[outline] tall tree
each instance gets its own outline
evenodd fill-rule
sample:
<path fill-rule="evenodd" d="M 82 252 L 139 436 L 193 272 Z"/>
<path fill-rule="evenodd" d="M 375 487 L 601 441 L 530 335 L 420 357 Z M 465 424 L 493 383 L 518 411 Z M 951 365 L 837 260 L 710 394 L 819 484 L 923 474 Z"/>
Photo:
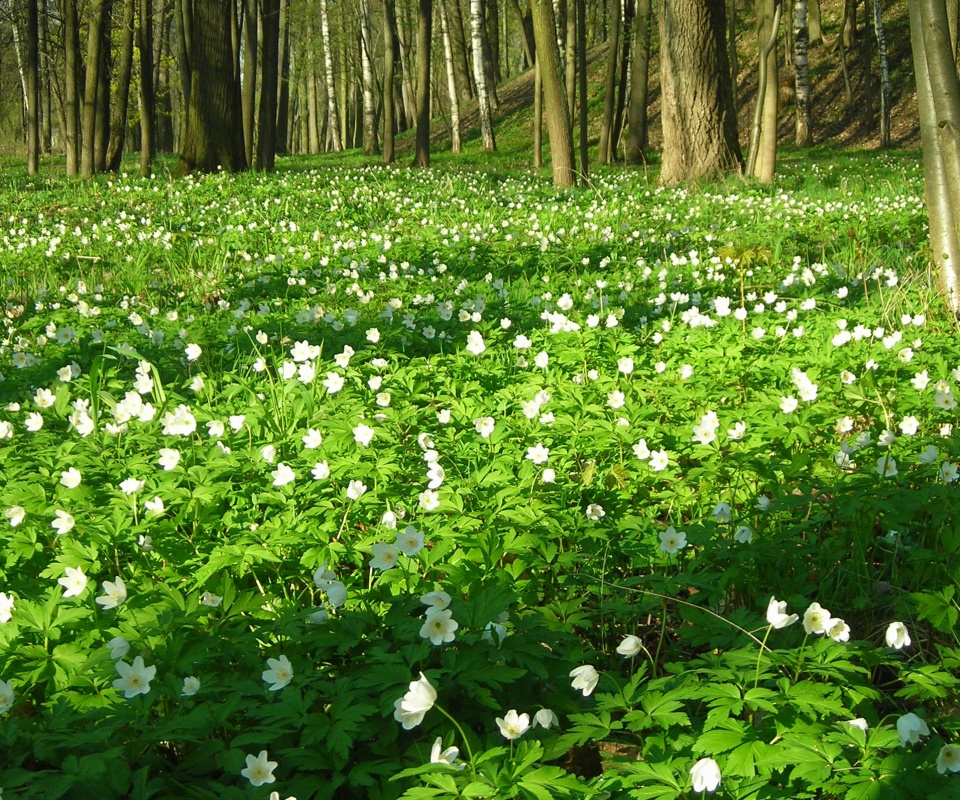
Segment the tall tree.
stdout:
<path fill-rule="evenodd" d="M 123 0 L 123 16 L 120 34 L 121 49 L 116 80 L 116 96 L 112 108 L 113 115 L 110 127 L 110 134 L 107 155 L 107 169 L 114 172 L 119 171 L 126 138 L 129 97 L 133 67 L 134 24 L 136 5 L 135 0 Z"/>
<path fill-rule="evenodd" d="M 243 48 L 241 90 L 241 108 L 246 158 L 248 163 L 254 163 L 254 149 L 256 137 L 255 127 L 256 123 L 256 96 L 258 48 L 258 0 L 241 0 L 243 11 Z"/>
<path fill-rule="evenodd" d="M 259 102 L 256 151 L 256 166 L 258 170 L 271 171 L 275 166 L 279 59 L 280 0 L 261 0 L 260 10 L 261 50 L 261 86 Z"/>
<path fill-rule="evenodd" d="M 448 14 L 446 8 L 446 3 L 441 1 L 439 5 L 439 13 L 441 24 L 444 49 L 444 58 L 447 76 L 447 86 L 450 103 L 451 150 L 455 153 L 460 153 L 462 149 L 460 112 L 460 102 L 457 92 L 454 61 L 449 26 Z"/>
<path fill-rule="evenodd" d="M 541 65 L 541 76 L 545 108 L 544 112 L 550 145 L 553 182 L 559 189 L 574 186 L 576 177 L 573 154 L 572 132 L 564 81 L 563 66 L 557 41 L 555 16 L 551 0 L 530 0 L 534 31 L 537 60 Z"/>
<path fill-rule="evenodd" d="M 26 83 L 27 139 L 27 171 L 30 176 L 36 174 L 39 169 L 40 145 L 40 101 L 39 16 L 37 0 L 27 0 L 27 38 Z"/>
<path fill-rule="evenodd" d="M 772 180 L 775 170 L 778 133 L 777 129 L 779 106 L 779 84 L 777 40 L 783 0 L 757 0 L 756 6 L 757 24 L 757 42 L 759 57 L 757 101 L 755 109 L 750 148 L 747 164 L 747 172 L 765 182 Z"/>
<path fill-rule="evenodd" d="M 81 103 L 80 86 L 80 55 L 79 22 L 77 7 L 77 0 L 63 0 L 63 13 L 64 67 L 65 71 L 64 90 L 65 141 L 66 147 L 66 177 L 76 177 L 80 167 L 80 107 Z"/>
<path fill-rule="evenodd" d="M 611 141 L 615 100 L 615 91 L 620 52 L 621 0 L 609 0 L 609 8 L 610 30 L 608 40 L 607 64 L 604 85 L 604 101 L 602 123 L 599 146 L 598 159 L 600 163 L 609 164 L 613 159 Z"/>
<path fill-rule="evenodd" d="M 101 82 L 101 71 L 104 65 L 102 57 L 106 39 L 110 0 L 94 0 L 88 31 L 87 55 L 82 114 L 82 125 L 81 174 L 84 179 L 89 179 L 95 174 L 97 163 L 97 139 L 96 130 L 98 118 L 98 92 Z M 108 99 L 100 92 L 99 102 L 104 105 Z"/>
<path fill-rule="evenodd" d="M 191 82 L 185 132 L 178 174 L 196 171 L 211 172 L 221 168 L 226 171 L 241 171 L 248 167 L 245 157 L 240 104 L 240 88 L 235 78 L 235 63 L 231 32 L 231 0 L 193 0 L 190 55 Z"/>
<path fill-rule="evenodd" d="M 669 186 L 684 181 L 696 181 L 742 171 L 743 163 L 738 138 L 729 66 L 727 62 L 725 8 L 724 0 L 662 0 L 660 23 L 663 149 L 660 183 Z"/>
<path fill-rule="evenodd" d="M 924 168 L 925 199 L 928 214 L 932 262 L 939 268 L 941 283 L 949 305 L 955 315 L 960 313 L 960 188 L 960 86 L 958 81 L 944 0 L 909 0 L 911 41 L 917 86 Z"/>
<path fill-rule="evenodd" d="M 383 90 L 383 110 L 384 126 L 382 160 L 384 164 L 392 164 L 394 159 L 395 100 L 394 83 L 395 78 L 396 46 L 396 35 L 395 0 L 384 0 L 384 67 Z"/>
<path fill-rule="evenodd" d="M 334 82 L 334 77 L 332 51 L 327 0 L 320 0 L 321 42 L 323 51 L 328 109 L 329 129 L 329 137 L 334 152 L 339 152 L 343 149 L 341 134 L 341 128 L 336 99 L 336 88 Z"/>
<path fill-rule="evenodd" d="M 477 92 L 483 149 L 489 152 L 496 151 L 496 144 L 494 135 L 490 93 L 488 85 L 488 72 L 485 64 L 483 34 L 485 23 L 483 7 L 483 0 L 470 0 L 470 10 L 473 56 L 474 75 Z"/>
<path fill-rule="evenodd" d="M 638 0 L 635 31 L 628 122 L 629 131 L 626 152 L 626 161 L 631 164 L 643 163 L 648 143 L 647 114 L 647 101 L 649 84 L 650 30 L 652 7 L 651 0 Z"/>
<path fill-rule="evenodd" d="M 808 55 L 809 35 L 807 15 L 808 9 L 808 0 L 795 0 L 794 11 L 794 61 L 795 83 L 796 139 L 796 145 L 802 148 L 809 147 L 812 143 L 812 116 L 810 102 L 810 91 Z"/>
<path fill-rule="evenodd" d="M 153 9 L 151 0 L 139 0 L 139 23 L 137 29 L 137 43 L 140 59 L 140 85 L 139 89 L 141 142 L 140 157 L 140 173 L 145 176 L 150 174 L 156 149 L 156 122 L 157 118 L 154 65 Z"/>
<path fill-rule="evenodd" d="M 430 167 L 430 123 L 431 101 L 431 77 L 430 73 L 432 34 L 433 0 L 419 0 L 417 35 L 417 90 L 415 147 L 414 166 L 425 168 Z"/>
<path fill-rule="evenodd" d="M 880 136 L 880 148 L 888 148 L 891 143 L 891 94 L 890 77 L 887 53 L 886 39 L 882 16 L 880 0 L 873 0 L 874 28 L 878 45 L 881 83 L 881 113 Z"/>
<path fill-rule="evenodd" d="M 375 98 L 375 81 L 373 65 L 373 37 L 370 24 L 370 17 L 368 0 L 359 0 L 359 10 L 361 70 L 363 122 L 363 149 L 365 154 L 370 155 L 375 154 L 377 147 L 377 126 Z"/>

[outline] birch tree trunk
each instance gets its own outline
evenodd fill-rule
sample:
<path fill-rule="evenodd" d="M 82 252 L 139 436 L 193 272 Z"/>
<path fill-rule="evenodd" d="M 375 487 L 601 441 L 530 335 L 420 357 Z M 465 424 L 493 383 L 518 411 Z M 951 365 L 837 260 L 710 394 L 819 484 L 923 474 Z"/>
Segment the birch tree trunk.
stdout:
<path fill-rule="evenodd" d="M 417 39 L 417 109 L 414 167 L 428 168 L 430 164 L 430 134 L 431 88 L 430 80 L 432 31 L 433 0 L 419 0 Z"/>
<path fill-rule="evenodd" d="M 439 12 L 441 24 L 446 68 L 448 96 L 450 100 L 451 118 L 450 122 L 451 130 L 451 150 L 455 153 L 460 153 L 462 149 L 460 111 L 460 104 L 456 84 L 455 71 L 446 3 L 441 0 L 439 7 Z"/>
<path fill-rule="evenodd" d="M 368 155 L 373 155 L 377 149 L 377 128 L 375 94 L 375 79 L 373 67 L 373 41 L 371 31 L 369 5 L 368 0 L 359 0 L 360 19 L 361 65 L 363 121 L 363 152 Z"/>
<path fill-rule="evenodd" d="M 648 145 L 647 114 L 647 101 L 649 84 L 650 28 L 652 12 L 651 0 L 639 0 L 637 10 L 631 79 L 630 101 L 628 115 L 628 139 L 626 151 L 626 159 L 628 164 L 639 164 L 644 162 L 646 149 Z"/>
<path fill-rule="evenodd" d="M 337 152 L 342 152 L 342 144 L 335 90 L 332 51 L 330 38 L 327 0 L 319 0 L 321 27 L 321 43 L 324 59 L 324 74 L 327 97 L 330 138 L 332 142 L 332 151 Z"/>
<path fill-rule="evenodd" d="M 880 0 L 873 0 L 874 28 L 878 45 L 881 86 L 880 148 L 888 148 L 891 144 L 891 94 L 890 77 L 887 53 L 886 39 L 882 17 Z"/>
<path fill-rule="evenodd" d="M 557 29 L 552 0 L 530 0 L 536 45 L 537 61 L 541 63 L 541 76 L 545 107 L 545 113 L 551 152 L 551 160 L 554 185 L 559 188 L 572 187 L 575 183 L 572 134 L 568 104 L 564 83 L 563 68 L 557 38 Z"/>
<path fill-rule="evenodd" d="M 484 51 L 482 34 L 483 34 L 484 19 L 483 4 L 482 0 L 470 0 L 471 33 L 473 56 L 474 78 L 476 87 L 483 145 L 484 150 L 490 152 L 496 152 L 496 146 L 493 127 L 490 97 L 483 55 Z"/>
<path fill-rule="evenodd" d="M 804 149 L 812 144 L 812 117 L 810 103 L 810 91 L 808 53 L 808 0 L 795 0 L 794 11 L 794 52 L 796 131 L 796 145 Z"/>
<path fill-rule="evenodd" d="M 565 85 L 569 108 L 569 113 L 572 126 L 576 103 L 576 76 L 577 72 L 576 61 L 576 33 L 575 0 L 564 0 L 565 12 L 565 20 L 560 24 L 565 24 L 565 43 L 563 47 L 565 74 Z"/>

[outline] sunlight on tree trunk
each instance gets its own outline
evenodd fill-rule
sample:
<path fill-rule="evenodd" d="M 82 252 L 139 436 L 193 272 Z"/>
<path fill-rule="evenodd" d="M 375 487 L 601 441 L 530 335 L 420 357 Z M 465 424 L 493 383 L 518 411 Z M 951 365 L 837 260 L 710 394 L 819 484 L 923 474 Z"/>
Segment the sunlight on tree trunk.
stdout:
<path fill-rule="evenodd" d="M 880 148 L 888 148 L 891 144 L 891 94 L 890 77 L 887 54 L 886 37 L 883 24 L 880 0 L 873 0 L 874 28 L 878 45 L 881 85 Z"/>
<path fill-rule="evenodd" d="M 439 13 L 441 24 L 447 79 L 447 86 L 450 103 L 451 151 L 459 154 L 462 150 L 461 132 L 460 105 L 456 84 L 456 77 L 446 3 L 441 0 L 439 7 Z"/>
<path fill-rule="evenodd" d="M 809 147 L 812 143 L 812 128 L 808 52 L 808 22 L 807 18 L 808 0 L 795 0 L 794 11 L 794 64 L 795 78 L 796 146 L 802 148 Z"/>
<path fill-rule="evenodd" d="M 770 182 L 773 178 L 776 160 L 779 89 L 777 39 L 782 11 L 782 0 L 757 0 L 757 36 L 759 55 L 759 68 L 758 87 L 749 154 L 747 162 L 747 174 L 755 176 L 762 182 Z"/>
<path fill-rule="evenodd" d="M 419 0 L 417 39 L 417 90 L 415 152 L 413 166 L 427 169 L 430 165 L 430 131 L 431 89 L 430 80 L 432 29 L 432 0 Z"/>
<path fill-rule="evenodd" d="M 554 185 L 559 188 L 567 188 L 575 185 L 575 171 L 573 153 L 572 131 L 564 82 L 563 66 L 557 40 L 557 29 L 553 6 L 550 0 L 530 0 L 538 62 L 541 62 L 541 76 L 544 100 L 544 111 L 550 144 L 552 172 Z"/>

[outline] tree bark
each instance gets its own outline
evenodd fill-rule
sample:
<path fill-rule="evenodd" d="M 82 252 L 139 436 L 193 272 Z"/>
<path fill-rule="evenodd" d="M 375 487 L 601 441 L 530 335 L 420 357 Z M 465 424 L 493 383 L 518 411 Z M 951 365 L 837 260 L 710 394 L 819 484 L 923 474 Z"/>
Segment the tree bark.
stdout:
<path fill-rule="evenodd" d="M 336 89 L 334 81 L 334 69 L 330 36 L 327 0 L 319 0 L 321 28 L 321 42 L 324 60 L 324 73 L 327 98 L 328 117 L 330 137 L 333 152 L 339 152 L 343 149 L 336 98 Z"/>
<path fill-rule="evenodd" d="M 517 16 L 520 21 L 521 44 L 524 52 L 525 63 L 527 68 L 533 67 L 535 59 L 534 46 L 534 38 L 532 24 L 532 20 L 529 9 L 524 11 L 518 0 L 511 0 L 512 5 Z"/>
<path fill-rule="evenodd" d="M 840 33 L 843 47 L 851 48 L 856 38 L 856 12 L 857 0 L 844 0 L 844 7 L 843 22 Z"/>
<path fill-rule="evenodd" d="M 39 86 L 40 78 L 39 41 L 39 13 L 37 0 L 27 0 L 27 38 L 26 77 L 27 146 L 27 175 L 35 175 L 39 171 L 40 151 L 40 95 Z"/>
<path fill-rule="evenodd" d="M 588 109 L 586 101 L 587 93 L 586 42 L 586 0 L 575 0 L 576 4 L 577 24 L 577 68 L 579 83 L 579 94 L 581 101 L 578 105 L 579 127 L 579 159 L 581 180 L 586 181 L 589 175 L 588 136 Z"/>
<path fill-rule="evenodd" d="M 572 126 L 576 105 L 576 79 L 577 73 L 576 56 L 576 29 L 575 0 L 564 0 L 562 4 L 565 9 L 565 18 L 561 23 L 565 28 L 565 42 L 563 48 L 565 75 L 565 82 L 566 94 L 569 106 L 568 112 Z M 611 2 L 618 2 L 618 0 L 611 0 Z"/>
<path fill-rule="evenodd" d="M 777 38 L 782 10 L 782 0 L 757 0 L 757 37 L 759 56 L 759 71 L 757 101 L 747 167 L 747 172 L 763 182 L 769 182 L 774 176 L 776 159 L 779 92 L 777 49 Z"/>
<path fill-rule="evenodd" d="M 727 38 L 728 60 L 732 83 L 733 105 L 736 110 L 738 107 L 738 91 L 739 63 L 737 45 L 737 0 L 726 0 L 727 24 Z"/>
<path fill-rule="evenodd" d="M 538 62 L 541 62 L 541 75 L 545 107 L 545 114 L 551 151 L 551 161 L 554 185 L 559 188 L 567 188 L 575 185 L 575 172 L 570 119 L 564 83 L 563 69 L 557 39 L 557 31 L 553 6 L 550 0 L 530 0 Z"/>
<path fill-rule="evenodd" d="M 490 96 L 487 79 L 488 75 L 485 67 L 483 55 L 484 50 L 483 41 L 484 16 L 482 0 L 470 0 L 470 10 L 473 56 L 474 76 L 477 93 L 483 149 L 489 152 L 496 152 Z"/>
<path fill-rule="evenodd" d="M 660 181 L 666 187 L 685 181 L 699 181 L 742 171 L 743 165 L 738 139 L 729 66 L 727 62 L 725 4 L 720 0 L 663 0 L 660 22 L 662 107 L 664 145 Z"/>
<path fill-rule="evenodd" d="M 119 171 L 125 142 L 129 104 L 129 97 L 133 67 L 134 33 L 135 0 L 124 0 L 121 36 L 121 50 L 117 76 L 116 97 L 112 109 L 113 116 L 111 121 L 109 141 L 106 162 L 107 170 L 113 172 Z"/>
<path fill-rule="evenodd" d="M 137 29 L 137 46 L 139 51 L 140 69 L 140 81 L 139 94 L 141 118 L 140 123 L 141 134 L 140 151 L 140 172 L 144 177 L 150 174 L 156 150 L 156 121 L 157 117 L 154 66 L 153 9 L 151 0 L 139 0 L 139 21 Z"/>
<path fill-rule="evenodd" d="M 245 153 L 248 163 L 254 163 L 256 113 L 256 95 L 258 44 L 258 21 L 259 12 L 257 0 L 241 0 L 243 8 L 243 52 L 241 100 Z"/>
<path fill-rule="evenodd" d="M 542 142 L 543 120 L 543 98 L 541 68 L 538 58 L 534 65 L 534 104 L 533 127 L 533 166 L 539 169 L 543 164 Z"/>
<path fill-rule="evenodd" d="M 603 113 L 599 147 L 598 159 L 600 163 L 608 164 L 612 161 L 611 150 L 611 140 L 615 99 L 615 89 L 620 50 L 621 4 L 620 0 L 609 0 L 609 7 L 610 31 L 608 41 L 607 66 L 605 71 Z"/>
<path fill-rule="evenodd" d="M 447 79 L 447 86 L 450 102 L 451 118 L 450 122 L 451 134 L 451 150 L 455 153 L 460 153 L 462 149 L 460 111 L 460 104 L 457 90 L 454 64 L 446 3 L 441 0 L 439 7 L 439 14 L 441 23 Z"/>
<path fill-rule="evenodd" d="M 809 147 L 812 143 L 812 118 L 810 102 L 810 92 L 808 50 L 809 40 L 808 13 L 808 0 L 795 0 L 794 11 L 794 61 L 795 81 L 796 145 L 801 148 Z"/>
<path fill-rule="evenodd" d="M 651 0 L 639 0 L 637 6 L 629 109 L 628 116 L 628 138 L 626 152 L 626 159 L 628 164 L 639 164 L 645 162 L 645 151 L 648 145 L 647 114 L 647 100 L 649 84 L 650 34 L 652 7 Z"/>
<path fill-rule="evenodd" d="M 431 87 L 430 79 L 432 31 L 433 0 L 419 0 L 417 35 L 417 92 L 415 154 L 413 163 L 415 167 L 426 168 L 430 167 L 430 133 Z"/>
<path fill-rule="evenodd" d="M 822 43 L 823 38 L 820 0 L 810 0 L 808 7 L 807 23 L 808 35 L 808 43 L 811 47 Z"/>
<path fill-rule="evenodd" d="M 925 198 L 929 222 L 932 261 L 938 267 L 942 289 L 954 314 L 960 313 L 960 238 L 957 233 L 960 222 L 960 149 L 955 138 L 960 126 L 960 93 L 945 8 L 941 0 L 909 0 L 911 41 L 917 88 L 924 168 Z"/>
<path fill-rule="evenodd" d="M 375 96 L 375 79 L 373 67 L 373 39 L 371 31 L 369 5 L 368 0 L 359 0 L 360 20 L 359 18 L 360 31 L 363 125 L 363 150 L 366 155 L 374 155 L 377 149 L 377 126 Z"/>
<path fill-rule="evenodd" d="M 451 44 L 453 51 L 457 85 L 461 103 L 474 97 L 472 71 L 469 64 L 469 57 L 464 23 L 459 0 L 442 0 L 447 3 L 448 16 L 451 32 Z"/>
<path fill-rule="evenodd" d="M 288 153 L 288 148 L 290 121 L 290 84 L 291 62 L 290 29 L 290 11 L 289 0 L 281 4 L 280 23 L 281 29 L 279 42 L 281 50 L 279 61 L 278 90 L 276 134 L 276 151 L 277 155 Z"/>
<path fill-rule="evenodd" d="M 389 165 L 394 162 L 395 106 L 395 95 L 394 90 L 396 51 L 396 38 L 395 33 L 396 25 L 394 0 L 384 0 L 384 53 L 383 114 L 384 126 L 383 139 L 382 162 Z"/>
<path fill-rule="evenodd" d="M 81 174 L 84 179 L 92 178 L 96 170 L 96 150 L 97 98 L 102 60 L 102 50 L 106 34 L 109 0 L 95 0 L 91 13 L 88 35 L 87 56 L 82 114 L 82 127 Z"/>
<path fill-rule="evenodd" d="M 81 146 L 80 137 L 80 56 L 79 23 L 76 0 L 63 0 L 63 24 L 65 79 L 65 115 L 66 171 L 67 177 L 75 177 L 79 171 Z"/>
<path fill-rule="evenodd" d="M 888 148 L 891 144 L 891 94 L 890 77 L 885 34 L 882 17 L 880 0 L 873 0 L 874 29 L 877 38 L 880 70 L 881 88 L 880 148 Z"/>
<path fill-rule="evenodd" d="M 177 174 L 199 171 L 212 172 L 219 168 L 233 172 L 246 169 L 240 102 L 240 89 L 235 78 L 235 68 L 231 29 L 230 0 L 194 0 L 192 12 L 191 49 L 190 55 L 191 73 L 190 102 L 187 112 L 186 130 Z"/>
<path fill-rule="evenodd" d="M 256 150 L 256 166 L 258 170 L 272 171 L 275 165 L 279 61 L 280 0 L 261 0 L 260 10 L 261 48 L 261 87 L 259 101 Z"/>

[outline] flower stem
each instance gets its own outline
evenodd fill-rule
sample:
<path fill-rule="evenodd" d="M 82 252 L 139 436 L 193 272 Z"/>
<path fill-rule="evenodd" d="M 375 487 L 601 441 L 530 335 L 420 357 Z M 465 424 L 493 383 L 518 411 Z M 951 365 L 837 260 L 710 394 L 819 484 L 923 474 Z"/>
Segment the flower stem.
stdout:
<path fill-rule="evenodd" d="M 469 740 L 459 722 L 440 705 L 436 704 L 433 706 L 452 722 L 460 734 L 466 749 L 470 765 L 471 772 L 475 778 L 476 774 L 472 749 L 470 745 Z"/>
<path fill-rule="evenodd" d="M 765 633 L 758 655 L 754 683 L 754 688 L 756 688 L 758 684 L 762 658 L 768 637 L 773 628 L 773 625 L 769 625 Z"/>

